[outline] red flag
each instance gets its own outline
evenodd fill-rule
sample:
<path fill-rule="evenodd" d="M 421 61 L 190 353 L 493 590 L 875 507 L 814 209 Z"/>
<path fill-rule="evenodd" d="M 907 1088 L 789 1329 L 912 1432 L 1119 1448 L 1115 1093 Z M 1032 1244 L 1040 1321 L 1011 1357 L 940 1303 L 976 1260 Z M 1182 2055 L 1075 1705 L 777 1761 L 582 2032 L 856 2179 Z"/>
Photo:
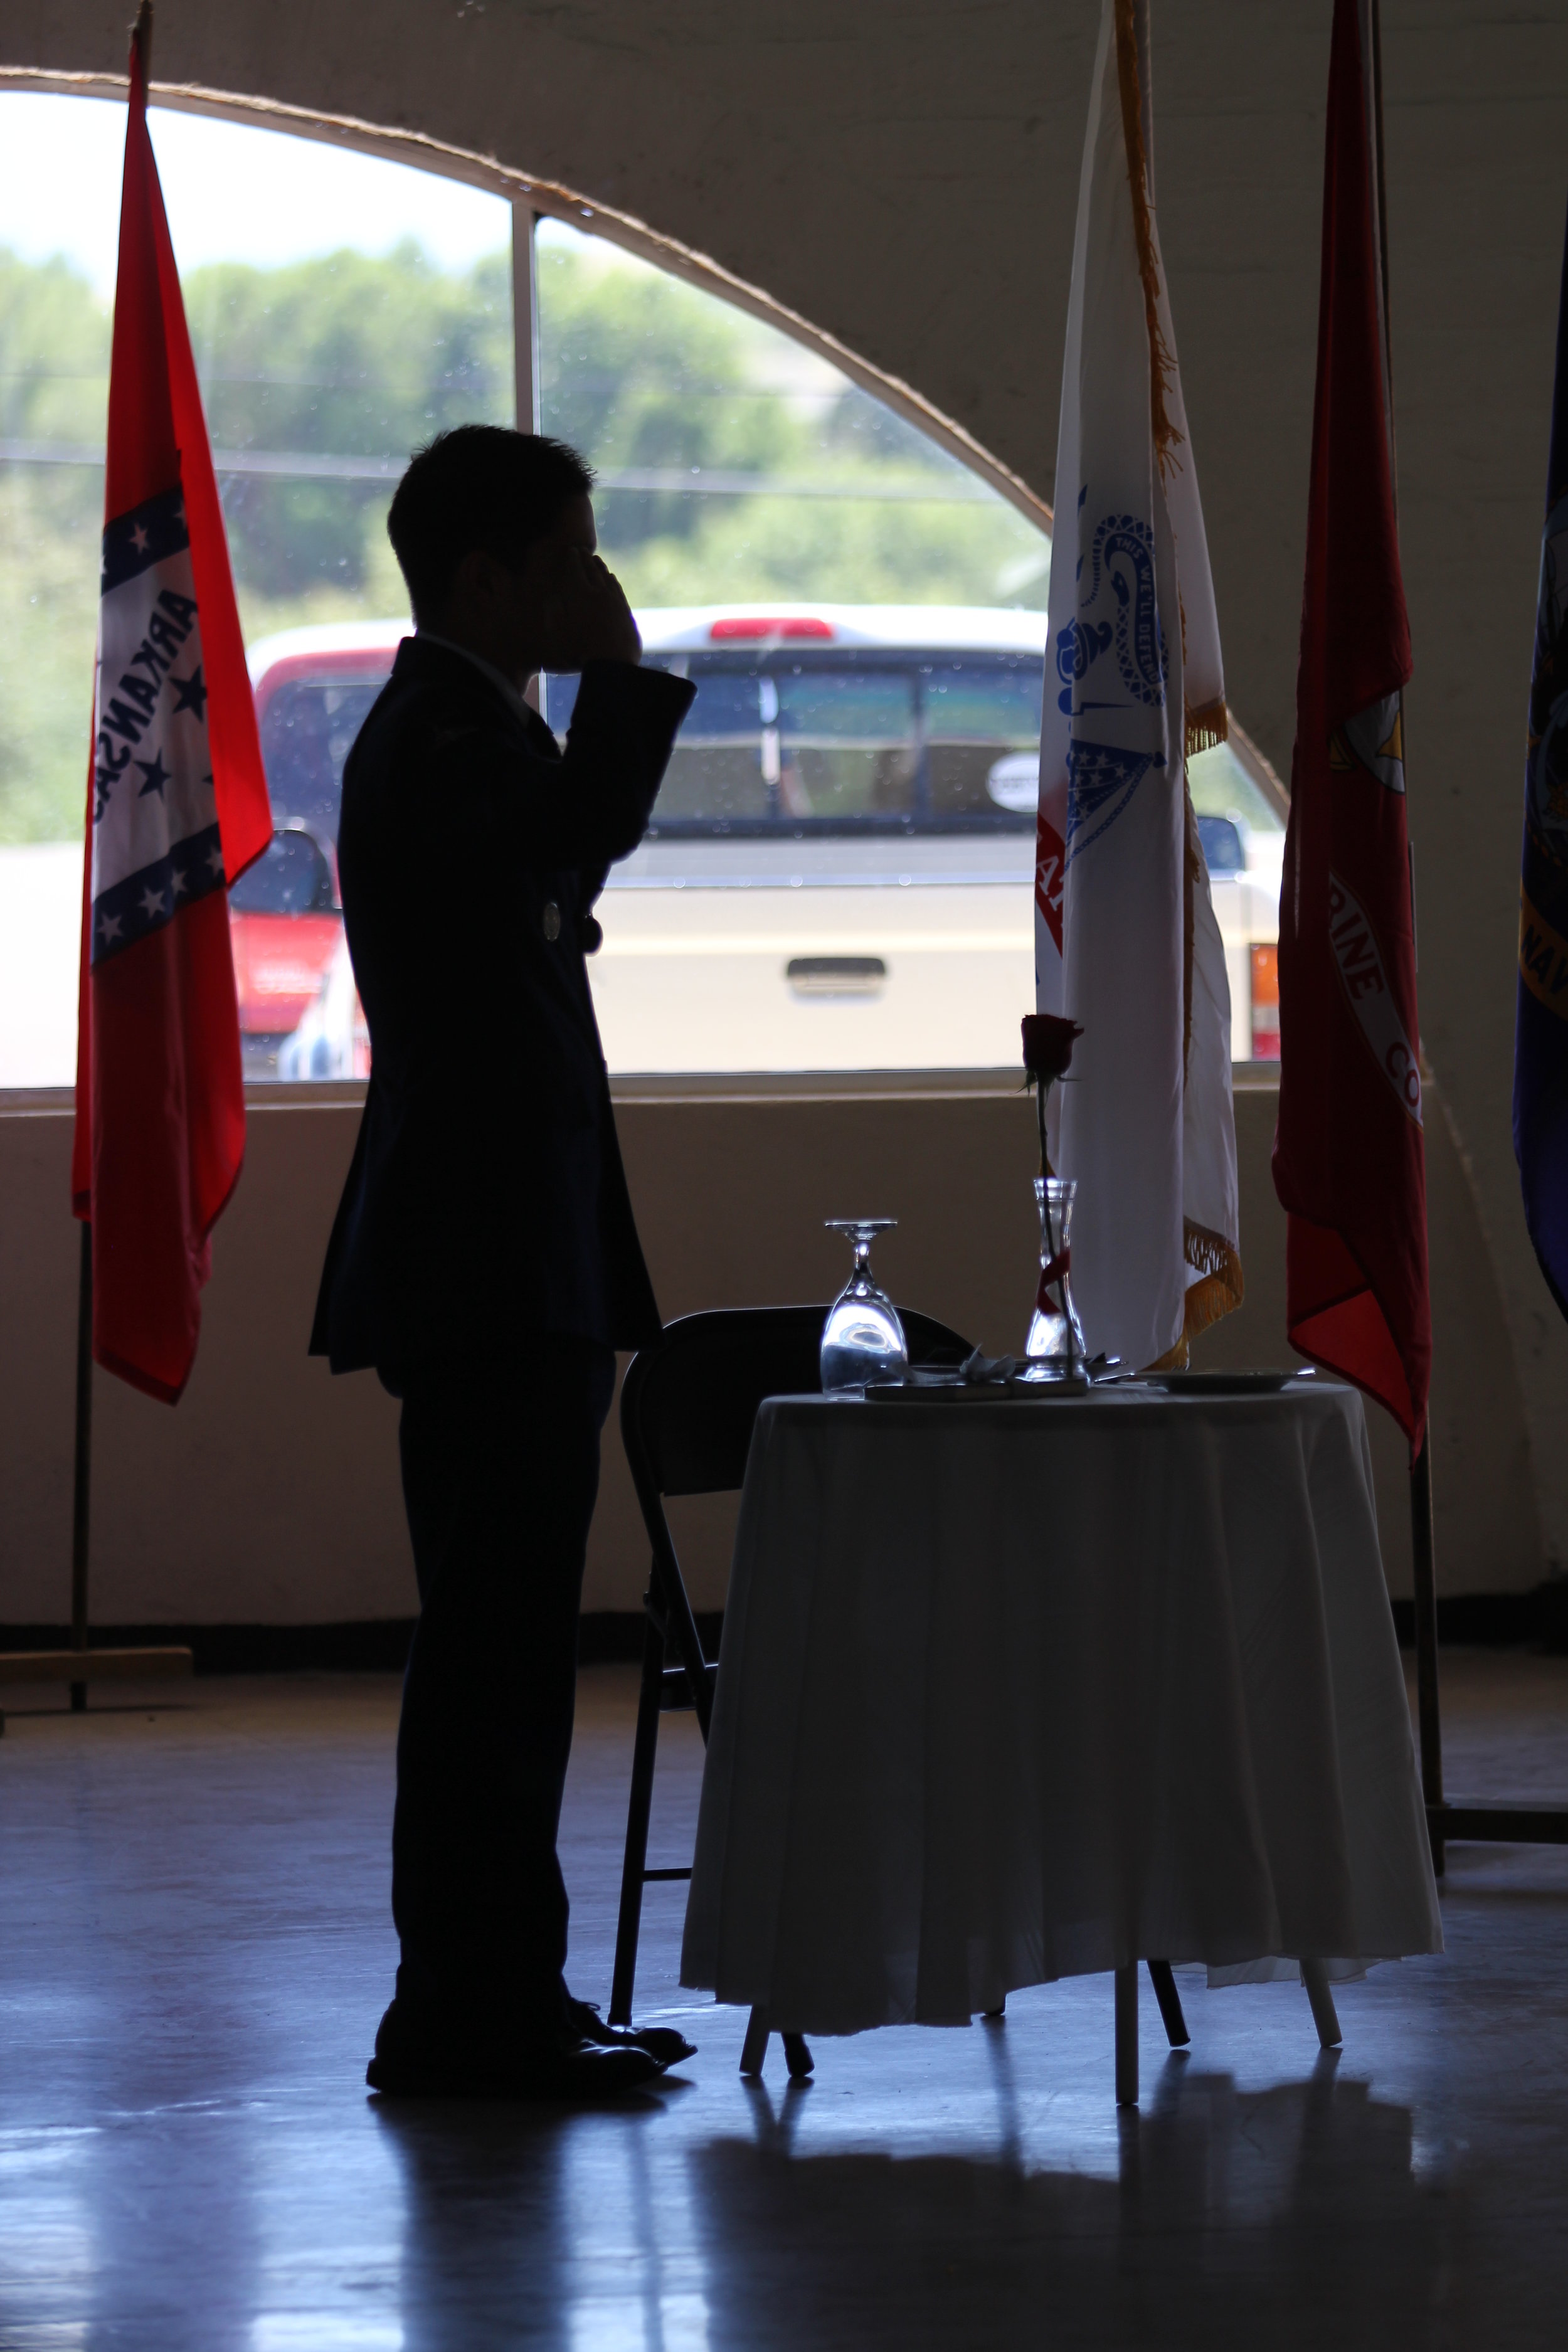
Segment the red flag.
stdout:
<path fill-rule="evenodd" d="M 180 1396 L 194 1361 L 211 1230 L 236 1184 L 243 1158 L 246 1118 L 226 887 L 268 846 L 272 825 L 223 526 L 179 286 L 146 120 L 147 7 L 133 37 L 109 407 L 105 517 L 82 930 L 72 1207 L 93 1229 L 93 1349 L 99 1363 L 170 1403 Z"/>
<path fill-rule="evenodd" d="M 1292 1345 L 1384 1402 L 1418 1452 L 1425 1432 L 1431 1349 L 1415 944 L 1406 825 L 1401 690 L 1412 669 L 1395 523 L 1384 281 L 1375 0 L 1335 0 L 1329 93 L 1317 381 L 1291 803 L 1281 889 L 1279 947 L 1281 1091 L 1273 1166 L 1277 1193 L 1288 1213 L 1287 1319 Z"/>

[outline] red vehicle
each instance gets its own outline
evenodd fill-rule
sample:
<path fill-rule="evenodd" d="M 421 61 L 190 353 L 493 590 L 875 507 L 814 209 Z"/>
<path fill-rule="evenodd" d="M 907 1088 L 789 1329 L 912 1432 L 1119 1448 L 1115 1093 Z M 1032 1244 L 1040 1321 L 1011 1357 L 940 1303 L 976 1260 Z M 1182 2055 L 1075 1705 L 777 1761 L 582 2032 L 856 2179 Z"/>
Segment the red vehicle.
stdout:
<path fill-rule="evenodd" d="M 355 624 L 296 630 L 258 643 L 248 658 L 276 831 L 268 852 L 228 894 L 245 1067 L 251 1076 L 290 1075 L 279 1066 L 280 1050 L 320 995 L 342 946 L 342 920 L 337 879 L 336 848 L 343 765 L 349 750 L 387 676 L 406 624 Z"/>

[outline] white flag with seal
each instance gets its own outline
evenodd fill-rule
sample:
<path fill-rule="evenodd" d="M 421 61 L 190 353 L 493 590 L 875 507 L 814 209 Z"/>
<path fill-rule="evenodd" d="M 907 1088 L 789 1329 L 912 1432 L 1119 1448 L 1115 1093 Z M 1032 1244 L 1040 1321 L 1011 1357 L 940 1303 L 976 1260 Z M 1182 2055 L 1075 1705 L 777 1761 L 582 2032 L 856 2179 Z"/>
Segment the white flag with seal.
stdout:
<path fill-rule="evenodd" d="M 1090 1351 L 1119 1355 L 1131 1369 L 1184 1360 L 1189 1339 L 1241 1301 L 1228 981 L 1185 773 L 1186 755 L 1224 740 L 1226 723 L 1217 620 L 1153 210 L 1147 0 L 1103 0 L 1079 200 L 1060 416 L 1040 775 L 1036 932 L 1037 1009 L 1083 1024 L 1069 1078 L 1059 1089 L 1052 1145 L 1059 1173 L 1078 1181 L 1071 1277 Z"/>

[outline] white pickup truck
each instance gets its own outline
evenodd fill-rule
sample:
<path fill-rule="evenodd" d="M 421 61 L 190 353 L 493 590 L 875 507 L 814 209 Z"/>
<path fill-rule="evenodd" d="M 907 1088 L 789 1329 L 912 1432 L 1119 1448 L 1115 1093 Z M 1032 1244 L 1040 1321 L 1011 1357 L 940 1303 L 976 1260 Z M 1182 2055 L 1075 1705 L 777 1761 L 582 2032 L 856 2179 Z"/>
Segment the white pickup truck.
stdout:
<path fill-rule="evenodd" d="M 1001 1067 L 1016 1062 L 1019 1017 L 1033 1003 L 1033 845 L 1046 616 L 998 609 L 775 604 L 639 612 L 646 660 L 690 677 L 698 688 L 642 845 L 613 871 L 600 908 L 605 942 L 589 968 L 609 1066 L 621 1074 Z M 386 623 L 296 631 L 254 647 L 251 662 L 279 838 L 279 878 L 302 829 L 331 856 L 343 759 L 407 625 Z M 1191 781 L 1230 974 L 1236 1059 L 1273 1058 L 1279 1054 L 1274 953 L 1286 801 L 1244 737 L 1192 761 Z M 362 1072 L 366 1040 L 342 947 L 296 1028 L 274 1041 L 278 1076 L 305 1078 Z M 543 715 L 563 736 L 570 719 L 575 678 L 543 681 Z M 292 920 L 284 890 L 271 911 L 266 861 L 249 884 L 257 913 Z"/>

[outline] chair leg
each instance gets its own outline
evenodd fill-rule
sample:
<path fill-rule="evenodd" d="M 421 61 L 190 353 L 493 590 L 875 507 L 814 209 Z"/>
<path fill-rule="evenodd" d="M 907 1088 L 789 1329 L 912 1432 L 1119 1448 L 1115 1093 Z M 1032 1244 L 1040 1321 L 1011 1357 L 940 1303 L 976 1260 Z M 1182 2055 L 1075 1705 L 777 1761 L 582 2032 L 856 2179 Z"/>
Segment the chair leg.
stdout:
<path fill-rule="evenodd" d="M 1174 2049 L 1190 2045 L 1190 2034 L 1186 2027 L 1171 1965 L 1167 1961 L 1150 1959 L 1146 1964 L 1170 2045 Z"/>
<path fill-rule="evenodd" d="M 1118 2106 L 1137 2105 L 1139 2093 L 1138 2004 L 1139 1972 L 1136 1961 L 1114 1970 L 1115 2096 Z"/>
<path fill-rule="evenodd" d="M 664 1631 L 649 1609 L 645 1619 L 645 1641 L 631 1780 L 609 2022 L 628 2027 L 632 2021 L 632 2004 L 657 1751 L 665 1643 Z"/>
<path fill-rule="evenodd" d="M 765 2012 L 754 2007 L 750 2016 L 740 2063 L 740 2072 L 744 2076 L 756 2078 L 762 2075 L 771 2031 Z"/>
<path fill-rule="evenodd" d="M 1328 2049 L 1342 2046 L 1342 2039 L 1325 1965 L 1321 1959 L 1303 1959 L 1300 1963 L 1302 1979 L 1308 1996 L 1321 2048 Z"/>
<path fill-rule="evenodd" d="M 654 1575 L 675 1649 L 686 1672 L 704 1747 L 709 1739 L 711 1701 L 708 1665 L 689 1600 L 677 1562 L 660 1563 L 656 1555 Z"/>
<path fill-rule="evenodd" d="M 798 2032 L 785 2032 L 781 2035 L 785 2053 L 788 2073 L 791 2077 L 797 2080 L 810 2077 L 814 2071 L 814 2062 L 804 2036 Z"/>

